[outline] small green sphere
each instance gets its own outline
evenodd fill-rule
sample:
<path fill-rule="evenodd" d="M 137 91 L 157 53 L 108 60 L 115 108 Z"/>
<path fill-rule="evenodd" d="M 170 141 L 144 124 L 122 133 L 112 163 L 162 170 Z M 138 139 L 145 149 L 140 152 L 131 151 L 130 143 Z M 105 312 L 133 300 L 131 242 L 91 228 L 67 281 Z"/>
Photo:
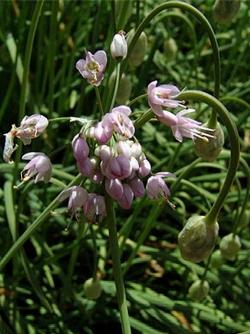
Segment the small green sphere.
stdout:
<path fill-rule="evenodd" d="M 188 294 L 190 298 L 196 301 L 201 301 L 205 298 L 206 298 L 209 292 L 209 283 L 206 281 L 197 280 L 191 285 L 189 289 Z"/>
<path fill-rule="evenodd" d="M 84 285 L 84 289 L 85 295 L 88 299 L 90 299 L 94 300 L 99 298 L 102 292 L 102 288 L 101 283 L 99 279 L 89 278 L 89 279 L 85 281 Z"/>
<path fill-rule="evenodd" d="M 220 251 L 221 250 L 217 250 L 214 252 L 213 253 L 211 257 L 210 263 L 212 268 L 217 269 L 219 269 L 222 265 L 224 262 L 222 255 Z"/>
<path fill-rule="evenodd" d="M 237 235 L 233 235 L 233 233 L 230 234 L 222 238 L 220 244 L 220 250 L 223 257 L 228 260 L 233 261 L 234 261 L 238 252 L 241 248 L 241 244 L 240 239 Z"/>

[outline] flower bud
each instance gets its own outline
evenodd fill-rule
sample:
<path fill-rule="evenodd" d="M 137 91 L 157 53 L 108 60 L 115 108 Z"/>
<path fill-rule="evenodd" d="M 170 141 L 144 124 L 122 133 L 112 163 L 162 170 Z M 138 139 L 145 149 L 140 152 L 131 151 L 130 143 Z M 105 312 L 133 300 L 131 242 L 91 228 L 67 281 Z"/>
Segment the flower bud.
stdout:
<path fill-rule="evenodd" d="M 222 265 L 224 262 L 222 257 L 221 252 L 220 250 L 216 250 L 215 253 L 214 251 L 211 257 L 210 263 L 212 268 L 217 269 L 219 269 Z"/>
<path fill-rule="evenodd" d="M 147 34 L 146 36 L 145 32 L 142 32 L 139 37 L 134 46 L 129 56 L 129 64 L 134 67 L 138 67 L 142 63 L 147 50 Z M 131 40 L 135 32 L 134 29 L 129 32 L 129 40 Z"/>
<path fill-rule="evenodd" d="M 240 0 L 216 0 L 215 4 L 213 8 L 213 12 L 214 18 L 218 23 L 227 24 L 231 22 L 236 16 L 240 8 L 240 4 L 241 4 Z"/>
<path fill-rule="evenodd" d="M 80 162 L 88 157 L 89 153 L 89 147 L 85 139 L 83 138 L 78 134 L 73 138 L 72 143 L 73 154 L 75 158 L 78 162 Z"/>
<path fill-rule="evenodd" d="M 170 61 L 175 60 L 178 48 L 176 43 L 174 39 L 172 38 L 168 38 L 164 43 L 164 54 L 166 57 L 168 61 Z"/>
<path fill-rule="evenodd" d="M 240 239 L 237 235 L 233 235 L 233 233 L 230 234 L 222 238 L 220 242 L 220 247 L 221 255 L 226 259 L 231 261 L 235 260 L 237 254 L 241 247 L 241 244 Z"/>
<path fill-rule="evenodd" d="M 85 295 L 88 299 L 92 299 L 94 300 L 99 298 L 102 292 L 102 288 L 101 283 L 99 279 L 89 278 L 89 279 L 85 281 L 84 286 L 84 291 Z"/>
<path fill-rule="evenodd" d="M 111 54 L 113 58 L 120 60 L 125 59 L 127 55 L 127 42 L 125 37 L 125 33 L 122 31 L 121 31 L 114 36 L 110 47 Z"/>
<path fill-rule="evenodd" d="M 182 230 L 178 236 L 178 241 L 182 257 L 187 260 L 194 262 L 200 262 L 208 257 L 212 251 L 215 245 L 218 234 L 219 226 L 217 222 L 213 224 L 208 224 L 205 220 L 205 216 L 197 216 L 190 217 Z"/>
<path fill-rule="evenodd" d="M 198 138 L 194 141 L 194 145 L 195 153 L 200 157 L 207 161 L 214 161 L 218 156 L 223 148 L 224 142 L 224 135 L 223 130 L 220 124 L 218 122 L 215 129 L 215 130 L 213 134 L 214 138 L 209 138 L 209 142 Z M 207 124 L 204 125 L 207 127 Z"/>
<path fill-rule="evenodd" d="M 209 283 L 206 281 L 196 280 L 198 281 L 193 282 L 193 283 L 190 287 L 188 293 L 190 298 L 196 301 L 202 301 L 208 295 L 209 291 Z"/>
<path fill-rule="evenodd" d="M 130 97 L 131 92 L 132 88 L 132 84 L 128 77 L 123 73 L 120 80 L 118 89 L 116 97 L 116 102 L 121 105 L 126 104 Z M 112 89 L 113 89 L 115 84 L 116 76 L 115 72 L 113 72 L 110 77 L 109 82 L 109 88 Z"/>

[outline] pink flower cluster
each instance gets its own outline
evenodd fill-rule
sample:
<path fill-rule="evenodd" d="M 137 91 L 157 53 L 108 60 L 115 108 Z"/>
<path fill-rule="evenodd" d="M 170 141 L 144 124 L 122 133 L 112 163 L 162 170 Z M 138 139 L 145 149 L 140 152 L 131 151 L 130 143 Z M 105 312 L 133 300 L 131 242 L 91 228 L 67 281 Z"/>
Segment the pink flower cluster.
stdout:
<path fill-rule="evenodd" d="M 140 144 L 134 137 L 135 128 L 129 116 L 131 112 L 130 108 L 126 106 L 119 106 L 114 108 L 108 113 L 103 116 L 102 120 L 82 134 L 79 134 L 74 137 L 72 143 L 73 152 L 79 171 L 94 182 L 100 184 L 104 184 L 105 190 L 123 209 L 130 209 L 134 197 L 143 197 L 146 191 L 150 198 L 157 198 L 161 196 L 168 200 L 170 192 L 163 178 L 173 175 L 169 173 L 159 173 L 148 178 L 146 188 L 144 185 L 144 178 L 148 177 L 151 172 L 151 166 L 144 153 Z M 95 141 L 94 147 L 90 147 L 87 141 Z"/>

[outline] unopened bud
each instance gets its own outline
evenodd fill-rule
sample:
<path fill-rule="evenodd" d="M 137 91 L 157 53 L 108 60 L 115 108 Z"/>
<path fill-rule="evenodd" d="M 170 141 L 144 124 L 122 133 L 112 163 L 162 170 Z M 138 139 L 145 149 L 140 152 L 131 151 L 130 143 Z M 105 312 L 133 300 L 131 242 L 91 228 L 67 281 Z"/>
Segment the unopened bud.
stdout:
<path fill-rule="evenodd" d="M 216 250 L 215 253 L 214 251 L 211 257 L 210 263 L 212 268 L 217 269 L 219 269 L 222 265 L 224 262 L 222 255 L 220 250 Z"/>
<path fill-rule="evenodd" d="M 125 34 L 123 31 L 121 31 L 114 36 L 110 47 L 110 49 L 112 57 L 119 60 L 124 59 L 126 58 L 127 54 L 127 42 L 125 38 Z"/>
<path fill-rule="evenodd" d="M 218 234 L 219 226 L 217 222 L 212 224 L 208 224 L 205 220 L 205 216 L 197 216 L 199 215 L 189 218 L 183 229 L 178 236 L 178 241 L 182 257 L 187 260 L 194 262 L 200 262 L 208 257 L 212 251 L 215 245 Z"/>
<path fill-rule="evenodd" d="M 240 4 L 241 4 L 240 0 L 216 0 L 215 4 L 213 8 L 213 12 L 214 18 L 218 23 L 227 24 L 231 22 L 236 16 L 240 8 Z"/>
<path fill-rule="evenodd" d="M 170 38 L 164 42 L 164 54 L 166 57 L 168 61 L 170 61 L 175 60 L 178 48 L 176 43 L 174 39 L 172 38 Z"/>
<path fill-rule="evenodd" d="M 223 130 L 220 124 L 218 122 L 213 133 L 214 138 L 209 138 L 208 142 L 198 138 L 194 141 L 194 145 L 195 153 L 200 157 L 207 161 L 214 161 L 218 156 L 223 148 L 224 142 L 224 135 Z M 203 126 L 207 127 L 207 123 Z"/>
<path fill-rule="evenodd" d="M 201 301 L 205 298 L 206 298 L 209 292 L 209 283 L 206 281 L 196 280 L 190 287 L 188 293 L 190 298 L 196 301 Z"/>
<path fill-rule="evenodd" d="M 142 63 L 147 50 L 147 35 L 144 33 L 146 32 L 142 32 L 139 37 L 131 52 L 129 56 L 129 63 L 134 67 L 138 67 Z M 134 29 L 129 32 L 128 36 L 129 41 L 131 40 L 135 32 Z"/>
<path fill-rule="evenodd" d="M 84 289 L 85 295 L 88 299 L 94 299 L 94 300 L 99 298 L 102 292 L 102 288 L 101 283 L 99 279 L 89 278 L 89 279 L 85 281 L 84 285 Z"/>
<path fill-rule="evenodd" d="M 119 84 L 119 85 L 116 97 L 116 102 L 121 105 L 124 105 L 129 100 L 132 88 L 132 84 L 131 82 L 125 74 L 122 74 Z M 114 88 L 116 76 L 114 71 L 110 76 L 109 83 L 109 88 L 112 89 Z"/>
<path fill-rule="evenodd" d="M 241 245 L 240 238 L 232 233 L 222 238 L 220 243 L 220 247 L 221 255 L 226 259 L 231 261 L 235 260 L 237 254 L 241 247 Z"/>

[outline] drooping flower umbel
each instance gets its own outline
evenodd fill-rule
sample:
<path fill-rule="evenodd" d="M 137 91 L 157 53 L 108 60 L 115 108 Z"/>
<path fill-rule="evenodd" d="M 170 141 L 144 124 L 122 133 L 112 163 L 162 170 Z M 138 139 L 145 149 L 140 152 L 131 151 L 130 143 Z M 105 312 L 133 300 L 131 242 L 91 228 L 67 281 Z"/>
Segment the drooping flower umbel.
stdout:
<path fill-rule="evenodd" d="M 27 180 L 35 176 L 34 183 L 36 183 L 39 181 L 44 181 L 46 184 L 50 180 L 52 172 L 52 165 L 49 158 L 43 153 L 39 152 L 29 152 L 31 153 L 24 154 L 22 157 L 23 160 L 31 160 L 25 166 L 22 171 L 21 174 L 23 180 Z"/>
<path fill-rule="evenodd" d="M 107 61 L 107 57 L 105 51 L 101 50 L 99 50 L 93 54 L 87 50 L 86 54 L 86 58 L 85 59 L 81 59 L 77 61 L 76 66 L 77 69 L 80 73 L 90 84 L 95 86 L 99 86 L 104 77 L 104 72 L 106 67 Z"/>
<path fill-rule="evenodd" d="M 116 59 L 122 59 L 126 58 L 127 54 L 127 48 L 128 50 L 127 43 L 125 36 L 125 32 L 121 31 L 116 34 L 115 34 L 111 43 L 110 49 L 112 57 Z"/>
<path fill-rule="evenodd" d="M 184 106 L 182 101 L 176 99 L 180 91 L 176 86 L 170 85 L 163 85 L 157 86 L 157 81 L 153 81 L 148 86 L 148 101 L 150 106 L 157 117 L 159 121 L 171 128 L 174 136 L 178 141 L 182 142 L 184 138 L 190 138 L 194 140 L 198 138 L 208 141 L 208 138 L 213 138 L 213 130 L 201 125 L 202 123 L 193 119 L 186 117 L 186 115 L 196 111 L 193 109 L 188 109 Z M 176 108 L 179 107 L 186 108 L 175 114 L 174 114 L 164 109 L 167 108 Z"/>

